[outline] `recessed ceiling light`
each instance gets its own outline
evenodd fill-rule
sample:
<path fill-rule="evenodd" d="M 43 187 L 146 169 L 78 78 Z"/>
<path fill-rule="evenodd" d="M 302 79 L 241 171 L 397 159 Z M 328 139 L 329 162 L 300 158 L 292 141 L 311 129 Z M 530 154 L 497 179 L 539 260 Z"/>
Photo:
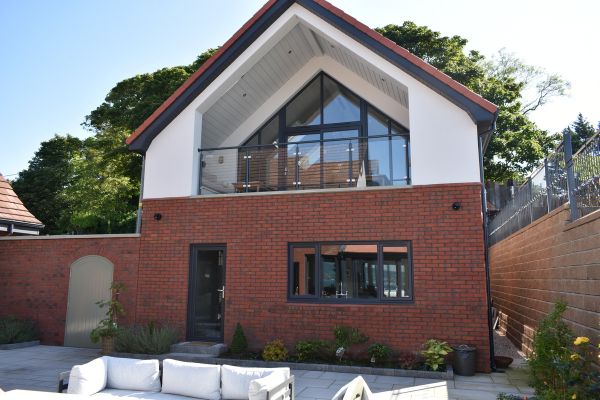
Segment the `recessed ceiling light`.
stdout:
<path fill-rule="evenodd" d="M 292 52 L 291 48 L 289 51 L 288 49 L 288 54 L 291 54 Z"/>
<path fill-rule="evenodd" d="M 242 96 L 242 97 L 246 97 L 247 95 L 247 93 L 243 93 Z"/>

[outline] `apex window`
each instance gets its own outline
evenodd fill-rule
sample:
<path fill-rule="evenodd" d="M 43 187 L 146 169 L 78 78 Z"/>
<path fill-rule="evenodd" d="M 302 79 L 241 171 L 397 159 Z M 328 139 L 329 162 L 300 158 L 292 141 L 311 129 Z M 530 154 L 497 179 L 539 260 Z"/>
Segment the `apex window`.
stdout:
<path fill-rule="evenodd" d="M 289 287 L 288 296 L 290 300 L 337 302 L 377 302 L 408 301 L 412 300 L 412 272 L 410 242 L 393 241 L 395 242 L 357 242 L 295 243 L 289 244 Z"/>

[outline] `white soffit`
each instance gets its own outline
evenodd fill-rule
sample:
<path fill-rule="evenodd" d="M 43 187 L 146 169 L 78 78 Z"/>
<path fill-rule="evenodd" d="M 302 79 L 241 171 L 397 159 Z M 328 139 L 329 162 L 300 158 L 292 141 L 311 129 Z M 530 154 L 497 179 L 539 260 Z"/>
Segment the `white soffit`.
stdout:
<path fill-rule="evenodd" d="M 408 88 L 343 46 L 316 32 L 300 22 L 283 37 L 274 47 L 251 68 L 218 100 L 203 114 L 202 125 L 202 148 L 219 147 L 229 136 L 287 81 L 314 57 L 328 56 L 355 73 L 376 88 L 395 100 L 408 110 Z"/>

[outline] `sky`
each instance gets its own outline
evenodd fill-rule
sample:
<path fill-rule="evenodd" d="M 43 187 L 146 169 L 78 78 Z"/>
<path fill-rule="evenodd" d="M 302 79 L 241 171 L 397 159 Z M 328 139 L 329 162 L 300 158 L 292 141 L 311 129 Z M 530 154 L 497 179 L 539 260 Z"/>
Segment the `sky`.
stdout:
<path fill-rule="evenodd" d="M 221 45 L 262 6 L 263 1 L 247 0 L 0 0 L 0 171 L 10 179 L 26 167 L 42 141 L 50 139 L 55 134 L 70 134 L 83 138 L 92 134 L 81 126 L 87 114 L 101 104 L 109 90 L 118 82 L 132 76 L 170 66 L 189 64 L 204 50 Z M 600 120 L 600 53 L 597 48 L 600 32 L 597 28 L 597 18 L 600 14 L 600 2 L 592 0 L 553 1 L 521 0 L 488 1 L 484 0 L 420 1 L 396 0 L 330 0 L 333 4 L 372 28 L 409 20 L 440 32 L 445 36 L 460 35 L 469 41 L 467 48 L 477 50 L 489 58 L 503 48 L 530 64 L 558 74 L 571 83 L 570 95 L 555 100 L 530 115 L 541 128 L 554 132 L 560 131 L 574 120 L 579 112 L 596 126 Z"/>

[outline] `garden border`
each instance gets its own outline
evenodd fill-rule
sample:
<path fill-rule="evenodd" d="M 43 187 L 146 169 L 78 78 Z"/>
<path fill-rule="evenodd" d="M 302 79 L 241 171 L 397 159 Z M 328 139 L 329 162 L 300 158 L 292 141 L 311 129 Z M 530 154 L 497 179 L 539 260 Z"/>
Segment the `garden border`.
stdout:
<path fill-rule="evenodd" d="M 31 341 L 16 343 L 4 344 L 0 344 L 0 350 L 10 350 L 23 348 L 35 346 L 40 345 L 40 341 L 38 340 L 33 340 L 35 341 Z"/>

